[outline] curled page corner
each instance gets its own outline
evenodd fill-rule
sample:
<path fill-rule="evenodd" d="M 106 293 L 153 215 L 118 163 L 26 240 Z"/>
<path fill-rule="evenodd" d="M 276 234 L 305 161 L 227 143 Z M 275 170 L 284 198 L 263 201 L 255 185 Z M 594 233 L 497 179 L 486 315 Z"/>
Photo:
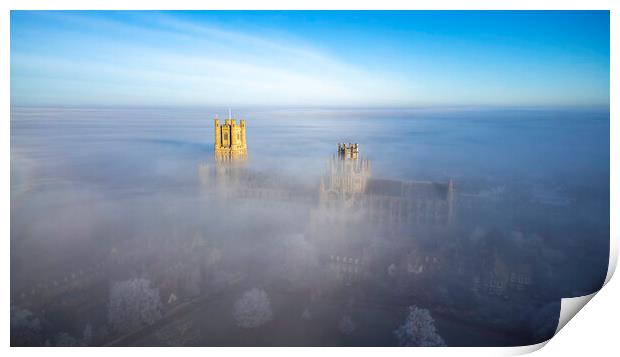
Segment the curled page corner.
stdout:
<path fill-rule="evenodd" d="M 577 297 L 567 298 L 563 298 L 561 301 L 561 306 L 560 315 L 557 327 L 554 336 L 583 308 L 598 292 L 598 291 L 591 294 Z"/>
<path fill-rule="evenodd" d="M 561 301 L 561 307 L 559 321 L 554 336 L 597 294 L 609 281 L 613 275 L 617 264 L 618 252 L 617 241 L 611 237 L 610 242 L 610 253 L 607 274 L 603 285 L 599 290 L 587 295 L 569 298 L 563 298 Z"/>
<path fill-rule="evenodd" d="M 609 282 L 615 271 L 617 265 L 618 255 L 618 247 L 617 240 L 610 236 L 610 247 L 608 267 L 605 281 L 599 290 L 587 295 L 577 297 L 565 298 L 561 299 L 561 305 L 560 314 L 557 327 L 554 336 L 602 289 Z M 526 346 L 532 350 L 523 353 L 527 353 L 535 351 L 545 346 L 550 340 L 534 345 Z"/>
<path fill-rule="evenodd" d="M 554 336 L 585 306 L 598 292 L 598 291 L 591 294 L 577 297 L 567 298 L 562 298 L 561 303 L 560 314 L 557 327 L 553 336 Z M 522 355 L 534 352 L 544 347 L 553 337 L 552 338 L 536 344 L 511 348 L 508 355 Z"/>
<path fill-rule="evenodd" d="M 537 351 L 545 346 L 549 341 L 550 340 L 548 340 L 535 344 L 525 346 L 521 346 L 508 348 L 506 353 L 503 355 L 510 356 L 515 356 L 528 354 Z"/>
<path fill-rule="evenodd" d="M 617 265 L 618 255 L 618 241 L 620 238 L 618 234 L 613 234 L 610 238 L 610 254 L 609 259 L 608 268 L 605 281 L 603 285 L 604 286 L 609 282 L 615 271 Z"/>

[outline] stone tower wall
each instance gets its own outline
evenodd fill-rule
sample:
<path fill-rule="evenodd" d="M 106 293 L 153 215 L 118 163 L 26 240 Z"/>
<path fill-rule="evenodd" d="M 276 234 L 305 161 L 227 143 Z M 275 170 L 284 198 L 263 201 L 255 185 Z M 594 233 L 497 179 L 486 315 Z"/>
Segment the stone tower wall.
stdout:
<path fill-rule="evenodd" d="M 214 119 L 215 139 L 214 147 L 216 152 L 221 153 L 244 153 L 247 151 L 247 147 L 245 139 L 245 121 L 241 120 L 241 124 L 237 125 L 234 119 L 226 119 L 223 125 L 220 125 L 219 120 Z"/>

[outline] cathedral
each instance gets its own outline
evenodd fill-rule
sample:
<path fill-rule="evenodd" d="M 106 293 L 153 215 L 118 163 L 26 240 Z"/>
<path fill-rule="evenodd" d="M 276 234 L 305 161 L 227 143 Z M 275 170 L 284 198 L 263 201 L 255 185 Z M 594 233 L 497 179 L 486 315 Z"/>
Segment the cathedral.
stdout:
<path fill-rule="evenodd" d="M 381 234 L 407 236 L 420 229 L 444 227 L 450 226 L 454 220 L 455 192 L 452 180 L 445 182 L 435 182 L 392 180 L 372 178 L 370 161 L 359 156 L 359 145 L 355 143 L 339 143 L 337 153 L 329 162 L 327 170 L 320 180 L 318 192 L 308 192 L 296 189 L 294 184 L 283 182 L 278 176 L 247 170 L 243 164 L 247 156 L 246 131 L 245 119 L 237 124 L 230 114 L 222 125 L 218 119 L 214 119 L 215 135 L 215 168 L 220 188 L 228 188 L 227 193 L 242 198 L 313 201 L 319 204 L 311 212 L 312 225 L 318 227 L 330 227 L 331 234 L 346 234 L 351 226 L 358 226 L 362 223 L 369 224 Z M 208 173 L 206 167 L 200 177 L 206 181 Z"/>

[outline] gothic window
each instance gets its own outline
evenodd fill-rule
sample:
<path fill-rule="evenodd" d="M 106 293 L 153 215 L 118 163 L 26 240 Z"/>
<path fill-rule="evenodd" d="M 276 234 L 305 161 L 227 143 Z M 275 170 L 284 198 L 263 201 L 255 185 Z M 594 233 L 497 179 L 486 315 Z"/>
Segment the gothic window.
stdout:
<path fill-rule="evenodd" d="M 224 133 L 224 136 L 223 137 L 226 142 L 228 139 L 228 133 Z"/>

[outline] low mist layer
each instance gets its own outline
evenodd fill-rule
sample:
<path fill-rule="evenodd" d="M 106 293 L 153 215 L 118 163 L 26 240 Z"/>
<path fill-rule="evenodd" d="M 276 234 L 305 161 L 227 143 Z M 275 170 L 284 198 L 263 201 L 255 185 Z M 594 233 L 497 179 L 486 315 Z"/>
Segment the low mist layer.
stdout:
<path fill-rule="evenodd" d="M 213 148 L 213 118 L 220 109 L 178 109 L 13 108 L 11 116 L 11 345 L 282 346 L 504 346 L 536 343 L 551 337 L 557 325 L 560 298 L 590 294 L 601 287 L 607 269 L 609 249 L 609 114 L 608 110 L 562 109 L 275 109 L 245 108 L 239 114 L 247 123 L 248 157 L 237 159 L 216 157 Z M 358 157 L 339 157 L 337 143 L 359 143 Z"/>

